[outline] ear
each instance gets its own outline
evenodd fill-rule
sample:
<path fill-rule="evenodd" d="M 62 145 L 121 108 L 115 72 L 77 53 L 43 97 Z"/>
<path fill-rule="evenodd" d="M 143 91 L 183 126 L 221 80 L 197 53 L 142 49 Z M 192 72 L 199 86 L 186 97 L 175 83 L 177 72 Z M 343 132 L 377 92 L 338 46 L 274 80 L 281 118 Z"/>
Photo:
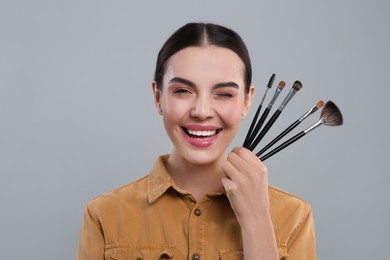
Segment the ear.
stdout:
<path fill-rule="evenodd" d="M 249 91 L 246 95 L 245 97 L 244 104 L 243 117 L 247 117 L 246 116 L 252 104 L 252 102 L 255 90 L 255 86 L 254 85 L 250 85 Z"/>
<path fill-rule="evenodd" d="M 157 108 L 160 115 L 162 115 L 162 110 L 160 101 L 161 99 L 161 91 L 158 89 L 157 84 L 155 81 L 152 81 L 152 92 L 153 90 L 155 104 Z"/>

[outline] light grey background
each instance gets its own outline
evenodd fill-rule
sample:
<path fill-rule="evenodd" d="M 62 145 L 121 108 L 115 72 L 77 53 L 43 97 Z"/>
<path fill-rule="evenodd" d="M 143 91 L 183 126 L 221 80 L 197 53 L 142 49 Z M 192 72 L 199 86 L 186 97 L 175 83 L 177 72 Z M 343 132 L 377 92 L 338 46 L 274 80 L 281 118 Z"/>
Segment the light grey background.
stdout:
<path fill-rule="evenodd" d="M 288 106 L 269 135 L 276 134 L 300 116 L 320 99 L 333 100 L 341 109 L 345 118 L 345 126 L 338 128 L 322 127 L 266 162 L 269 169 L 271 183 L 303 198 L 311 204 L 315 213 L 318 259 L 384 259 L 388 257 L 390 206 L 388 159 L 389 151 L 388 109 L 390 62 L 389 1 L 364 1 L 191 1 L 14 1 L 0 0 L 0 245 L 3 259 L 75 259 L 80 225 L 84 207 L 91 198 L 145 175 L 158 155 L 170 152 L 170 145 L 153 102 L 151 84 L 157 52 L 168 36 L 182 24 L 193 21 L 218 22 L 239 32 L 246 42 L 251 54 L 254 72 L 253 83 L 257 85 L 256 104 L 260 101 L 270 74 L 277 73 L 276 81 L 285 80 L 289 88 L 295 79 L 301 80 L 304 86 Z M 253 108 L 233 144 L 241 145 L 254 112 Z M 303 122 L 299 131 L 317 120 L 318 114 Z"/>

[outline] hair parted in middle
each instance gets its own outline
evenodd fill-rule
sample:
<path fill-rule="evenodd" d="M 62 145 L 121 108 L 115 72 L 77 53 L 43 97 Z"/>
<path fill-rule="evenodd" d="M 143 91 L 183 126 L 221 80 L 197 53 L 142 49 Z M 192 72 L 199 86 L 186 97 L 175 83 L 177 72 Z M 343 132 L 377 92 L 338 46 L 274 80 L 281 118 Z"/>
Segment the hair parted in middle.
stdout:
<path fill-rule="evenodd" d="M 162 47 L 158 54 L 154 79 L 158 89 L 162 89 L 162 81 L 166 68 L 166 64 L 170 57 L 179 51 L 187 47 L 196 46 L 202 46 L 213 45 L 229 49 L 236 53 L 240 58 L 244 65 L 244 75 L 245 92 L 248 93 L 250 88 L 252 73 L 251 60 L 246 46 L 241 37 L 237 33 L 230 29 L 220 25 L 209 23 L 188 23 L 179 29 L 171 35 Z"/>

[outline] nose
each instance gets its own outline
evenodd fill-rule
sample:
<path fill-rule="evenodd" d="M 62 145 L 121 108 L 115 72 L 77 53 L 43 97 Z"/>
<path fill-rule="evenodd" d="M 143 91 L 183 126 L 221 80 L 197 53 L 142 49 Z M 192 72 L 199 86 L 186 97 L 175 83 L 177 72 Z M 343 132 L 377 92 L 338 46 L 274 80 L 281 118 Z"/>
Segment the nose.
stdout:
<path fill-rule="evenodd" d="M 191 111 L 191 116 L 198 119 L 203 120 L 210 118 L 214 116 L 214 109 L 212 103 L 212 102 L 209 97 L 205 96 L 199 96 L 195 101 L 193 107 Z"/>

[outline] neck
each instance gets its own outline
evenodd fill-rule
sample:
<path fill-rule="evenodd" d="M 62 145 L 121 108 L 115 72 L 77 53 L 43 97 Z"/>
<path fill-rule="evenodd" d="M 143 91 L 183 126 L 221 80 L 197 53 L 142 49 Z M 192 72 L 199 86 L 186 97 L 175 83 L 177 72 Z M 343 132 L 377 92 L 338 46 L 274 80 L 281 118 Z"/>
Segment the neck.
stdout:
<path fill-rule="evenodd" d="M 186 191 L 190 193 L 194 196 L 196 200 L 199 200 L 205 196 L 205 195 L 216 191 L 222 187 L 221 177 L 224 175 L 221 168 L 222 162 L 226 159 L 226 155 L 222 156 L 221 159 L 211 162 L 207 164 L 194 164 L 186 160 L 182 157 L 172 153 L 168 160 L 166 165 L 167 169 L 171 176 L 177 186 Z"/>

